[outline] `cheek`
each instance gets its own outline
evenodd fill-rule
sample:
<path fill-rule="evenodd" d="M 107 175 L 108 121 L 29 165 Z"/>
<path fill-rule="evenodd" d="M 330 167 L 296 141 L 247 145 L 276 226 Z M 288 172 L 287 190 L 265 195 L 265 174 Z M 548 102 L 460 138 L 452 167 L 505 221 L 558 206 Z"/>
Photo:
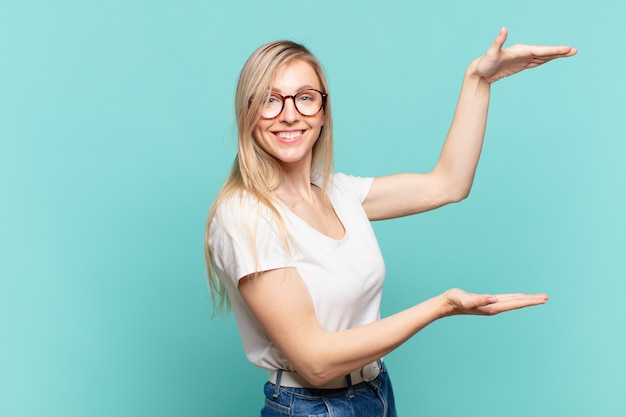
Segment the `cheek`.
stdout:
<path fill-rule="evenodd" d="M 272 140 L 267 138 L 268 131 L 257 125 L 252 132 L 252 138 L 253 142 L 252 146 L 257 148 L 261 150 L 266 153 L 270 153 L 272 145 Z"/>
<path fill-rule="evenodd" d="M 254 139 L 257 143 L 261 143 L 263 138 L 264 132 L 266 132 L 267 128 L 268 127 L 263 126 L 263 122 L 258 122 L 254 128 L 252 132 L 252 135 Z"/>
<path fill-rule="evenodd" d="M 308 124 L 310 128 L 316 129 L 320 129 L 324 126 L 326 118 L 324 114 L 319 114 L 308 120 Z"/>
<path fill-rule="evenodd" d="M 322 113 L 315 117 L 317 117 L 319 118 L 317 122 L 316 123 L 317 127 L 321 129 L 325 124 L 326 121 L 326 117 L 325 113 Z"/>
<path fill-rule="evenodd" d="M 256 129 L 255 128 L 252 135 L 253 143 L 251 144 L 253 148 L 258 148 L 262 149 L 266 152 L 266 147 L 262 137 L 261 132 Z"/>

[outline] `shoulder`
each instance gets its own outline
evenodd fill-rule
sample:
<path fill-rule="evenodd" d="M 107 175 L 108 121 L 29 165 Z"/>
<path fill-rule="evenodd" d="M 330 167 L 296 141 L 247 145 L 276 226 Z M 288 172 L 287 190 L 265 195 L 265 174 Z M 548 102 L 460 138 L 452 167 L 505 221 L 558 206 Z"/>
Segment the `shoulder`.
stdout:
<path fill-rule="evenodd" d="M 215 213 L 216 217 L 233 217 L 242 214 L 251 214 L 257 212 L 262 211 L 264 206 L 260 201 L 260 200 L 248 192 L 244 191 L 238 191 L 226 196 L 216 202 Z"/>
<path fill-rule="evenodd" d="M 210 228 L 212 233 L 225 232 L 228 234 L 234 234 L 245 233 L 262 227 L 273 229 L 277 227 L 277 218 L 274 212 L 265 204 L 256 197 L 250 193 L 245 191 L 238 191 L 225 197 L 216 202 L 214 215 L 211 221 Z"/>
<path fill-rule="evenodd" d="M 362 203 L 365 200 L 373 182 L 374 178 L 370 177 L 364 177 L 346 174 L 344 173 L 333 173 L 330 178 L 329 185 L 329 193 L 338 193 L 342 195 L 351 195 Z"/>

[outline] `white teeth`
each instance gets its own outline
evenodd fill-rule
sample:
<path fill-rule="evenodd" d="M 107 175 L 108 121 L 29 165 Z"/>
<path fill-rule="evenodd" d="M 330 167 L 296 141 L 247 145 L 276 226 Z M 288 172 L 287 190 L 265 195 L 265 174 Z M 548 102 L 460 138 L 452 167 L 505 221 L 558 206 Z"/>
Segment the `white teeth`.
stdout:
<path fill-rule="evenodd" d="M 299 136 L 304 132 L 301 131 L 297 131 L 293 132 L 277 132 L 276 135 L 284 139 L 293 139 Z"/>

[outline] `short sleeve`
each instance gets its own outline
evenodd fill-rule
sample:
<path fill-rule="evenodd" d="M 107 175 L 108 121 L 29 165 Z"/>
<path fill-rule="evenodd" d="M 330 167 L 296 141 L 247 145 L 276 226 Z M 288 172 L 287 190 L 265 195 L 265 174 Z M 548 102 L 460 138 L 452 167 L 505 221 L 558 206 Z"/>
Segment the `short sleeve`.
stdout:
<path fill-rule="evenodd" d="M 218 207 L 209 229 L 209 245 L 212 251 L 216 265 L 232 282 L 236 287 L 240 279 L 253 273 L 284 267 L 292 266 L 288 248 L 282 236 L 279 221 L 269 208 L 250 196 L 232 196 L 221 202 Z"/>
<path fill-rule="evenodd" d="M 341 194 L 347 193 L 351 194 L 359 203 L 363 203 L 367 197 L 371 187 L 374 177 L 362 177 L 344 174 L 342 173 L 335 173 L 332 177 L 332 187 L 336 187 Z"/>

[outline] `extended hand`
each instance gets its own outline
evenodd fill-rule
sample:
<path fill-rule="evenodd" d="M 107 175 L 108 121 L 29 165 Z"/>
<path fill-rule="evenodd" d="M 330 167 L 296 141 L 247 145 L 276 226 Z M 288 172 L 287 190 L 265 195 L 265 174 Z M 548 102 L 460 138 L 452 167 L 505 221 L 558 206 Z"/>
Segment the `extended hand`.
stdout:
<path fill-rule="evenodd" d="M 477 60 L 476 73 L 490 83 L 528 68 L 533 68 L 557 58 L 568 57 L 575 55 L 578 49 L 567 46 L 538 46 L 519 44 L 503 49 L 502 48 L 506 40 L 508 32 L 505 26 L 501 31 L 492 44 L 484 56 Z"/>
<path fill-rule="evenodd" d="M 468 293 L 460 289 L 452 289 L 447 291 L 443 294 L 445 315 L 494 315 L 503 312 L 522 308 L 546 303 L 548 299 L 547 294 L 524 294 L 520 293 L 491 295 L 487 294 L 476 294 Z"/>

